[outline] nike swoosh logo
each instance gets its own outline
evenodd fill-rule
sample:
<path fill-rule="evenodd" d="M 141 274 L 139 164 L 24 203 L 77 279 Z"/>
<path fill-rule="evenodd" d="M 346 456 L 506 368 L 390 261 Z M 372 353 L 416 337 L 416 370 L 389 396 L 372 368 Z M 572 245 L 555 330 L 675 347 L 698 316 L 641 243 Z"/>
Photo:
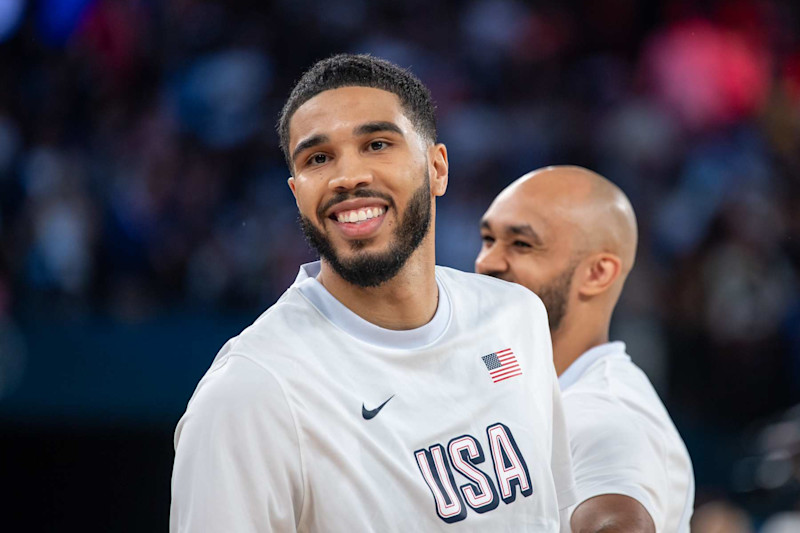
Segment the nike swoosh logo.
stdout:
<path fill-rule="evenodd" d="M 393 394 L 389 398 L 376 408 L 371 410 L 367 409 L 362 402 L 362 415 L 365 420 L 369 420 L 375 417 L 381 410 L 394 396 Z"/>

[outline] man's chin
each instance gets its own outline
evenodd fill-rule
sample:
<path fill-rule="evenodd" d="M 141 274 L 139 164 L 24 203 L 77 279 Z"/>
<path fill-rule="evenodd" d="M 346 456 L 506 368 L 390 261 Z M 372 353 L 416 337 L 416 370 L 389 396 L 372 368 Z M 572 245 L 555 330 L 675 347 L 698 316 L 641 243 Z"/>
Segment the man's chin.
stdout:
<path fill-rule="evenodd" d="M 385 262 L 391 255 L 391 251 L 387 249 L 383 250 L 374 249 L 371 247 L 358 248 L 355 243 L 342 253 L 338 251 L 335 252 L 335 259 L 337 263 L 346 266 L 353 266 L 368 263 L 372 264 Z"/>
<path fill-rule="evenodd" d="M 405 261 L 392 250 L 381 253 L 371 253 L 365 252 L 348 254 L 344 257 L 335 255 L 323 256 L 324 259 L 340 277 L 352 284 L 364 288 L 377 287 L 393 278 L 404 267 Z"/>
<path fill-rule="evenodd" d="M 355 260 L 364 255 L 379 255 L 388 253 L 390 247 L 390 243 L 380 243 L 378 237 L 373 237 L 365 239 L 343 239 L 332 247 L 334 252 L 342 261 Z"/>

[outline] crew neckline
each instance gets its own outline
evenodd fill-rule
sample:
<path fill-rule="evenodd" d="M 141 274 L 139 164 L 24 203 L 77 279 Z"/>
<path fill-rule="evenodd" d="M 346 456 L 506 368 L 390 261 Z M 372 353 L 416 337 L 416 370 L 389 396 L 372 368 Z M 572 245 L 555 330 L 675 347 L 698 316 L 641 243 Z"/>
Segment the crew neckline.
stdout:
<path fill-rule="evenodd" d="M 573 362 L 558 378 L 560 388 L 562 392 L 577 382 L 584 373 L 597 361 L 605 357 L 618 353 L 626 353 L 626 344 L 621 341 L 613 341 L 596 346 L 586 351 Z"/>
<path fill-rule="evenodd" d="M 316 309 L 332 323 L 350 336 L 372 345 L 388 349 L 418 349 L 432 344 L 444 334 L 450 322 L 452 312 L 450 295 L 441 281 L 437 271 L 436 280 L 439 296 L 436 313 L 429 322 L 417 328 L 409 330 L 393 330 L 381 327 L 370 322 L 357 315 L 338 300 L 316 279 L 322 267 L 318 260 L 301 266 L 292 287 L 296 288 Z"/>

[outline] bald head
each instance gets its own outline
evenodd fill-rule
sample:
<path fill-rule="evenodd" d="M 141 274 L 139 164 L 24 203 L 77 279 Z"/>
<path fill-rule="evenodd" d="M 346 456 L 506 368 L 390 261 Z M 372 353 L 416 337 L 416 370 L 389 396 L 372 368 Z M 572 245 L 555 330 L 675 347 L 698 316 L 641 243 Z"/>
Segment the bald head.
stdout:
<path fill-rule="evenodd" d="M 555 166 L 537 170 L 523 176 L 504 189 L 493 202 L 481 220 L 482 247 L 476 262 L 476 271 L 521 284 L 539 295 L 548 311 L 551 329 L 555 334 L 564 322 L 576 321 L 585 322 L 588 315 L 602 328 L 610 318 L 635 257 L 637 241 L 636 219 L 629 200 L 619 188 L 595 172 L 577 166 Z"/>
<path fill-rule="evenodd" d="M 583 255 L 598 252 L 607 252 L 619 256 L 624 274 L 629 272 L 634 263 L 638 237 L 635 215 L 627 196 L 614 184 L 599 174 L 579 166 L 550 166 L 525 174 L 502 191 L 493 205 L 502 208 L 512 197 L 523 211 L 535 212 L 545 225 L 569 236 L 572 243 L 573 253 Z"/>

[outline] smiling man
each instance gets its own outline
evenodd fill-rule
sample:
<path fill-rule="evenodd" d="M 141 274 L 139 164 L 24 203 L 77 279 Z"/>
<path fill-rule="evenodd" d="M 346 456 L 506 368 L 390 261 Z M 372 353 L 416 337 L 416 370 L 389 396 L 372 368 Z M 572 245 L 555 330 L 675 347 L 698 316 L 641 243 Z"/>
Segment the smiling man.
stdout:
<path fill-rule="evenodd" d="M 633 265 L 637 246 L 637 228 L 633 209 L 627 197 L 617 186 L 594 172 L 575 166 L 558 166 L 539 169 L 518 179 L 497 196 L 480 222 L 483 245 L 476 262 L 476 271 L 523 285 L 540 295 L 547 309 L 553 341 L 554 363 L 559 376 L 571 445 L 578 502 L 570 521 L 575 533 L 625 532 L 630 533 L 688 533 L 694 498 L 694 479 L 690 457 L 669 415 L 645 374 L 630 360 L 623 342 L 609 342 L 610 320 L 626 279 Z"/>
<path fill-rule="evenodd" d="M 435 266 L 434 248 L 435 200 L 448 186 L 448 164 L 446 146 L 437 143 L 433 106 L 428 91 L 414 76 L 390 63 L 367 56 L 340 55 L 316 63 L 297 83 L 284 107 L 278 128 L 304 233 L 322 260 L 302 266 L 293 286 L 251 326 L 224 345 L 194 393 L 176 431 L 170 527 L 172 532 L 333 531 L 557 531 L 568 526 L 560 517 L 574 500 L 570 459 L 544 306 L 536 296 L 515 284 Z"/>

